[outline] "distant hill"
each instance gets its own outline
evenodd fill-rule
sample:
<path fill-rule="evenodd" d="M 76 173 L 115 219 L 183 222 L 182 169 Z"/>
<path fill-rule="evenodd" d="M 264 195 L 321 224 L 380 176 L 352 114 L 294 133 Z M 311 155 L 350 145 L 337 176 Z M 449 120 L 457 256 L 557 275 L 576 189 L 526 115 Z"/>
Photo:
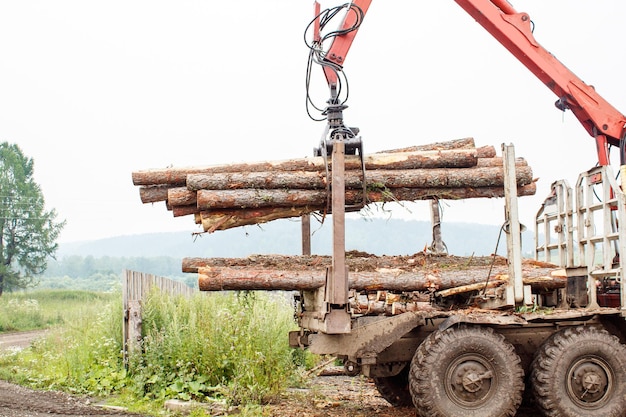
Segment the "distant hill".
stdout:
<path fill-rule="evenodd" d="M 62 243 L 57 254 L 57 260 L 67 256 L 120 257 L 157 257 L 164 256 L 176 258 L 191 257 L 240 257 L 255 254 L 271 253 L 293 255 L 301 254 L 301 227 L 299 221 L 280 220 L 258 226 L 251 226 L 195 236 L 191 232 L 175 232 L 120 236 L 90 241 Z M 346 223 L 346 250 L 358 250 L 379 255 L 399 255 L 412 254 L 422 250 L 432 242 L 430 222 L 395 219 L 347 218 Z M 462 256 L 490 254 L 494 251 L 500 227 L 496 225 L 484 225 L 464 223 L 442 223 L 443 238 L 450 254 Z M 312 251 L 316 254 L 332 254 L 332 223 L 329 219 L 322 225 L 312 220 Z M 533 243 L 533 233 L 528 231 L 523 234 L 523 253 L 532 253 Z M 503 254 L 507 251 L 504 235 L 500 242 L 498 253 Z"/>

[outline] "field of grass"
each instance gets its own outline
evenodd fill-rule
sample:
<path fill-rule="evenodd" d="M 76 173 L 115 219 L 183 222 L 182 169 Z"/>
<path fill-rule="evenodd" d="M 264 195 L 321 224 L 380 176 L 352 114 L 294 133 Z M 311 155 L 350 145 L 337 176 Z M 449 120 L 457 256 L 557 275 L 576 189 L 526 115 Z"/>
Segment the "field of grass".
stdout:
<path fill-rule="evenodd" d="M 53 326 L 47 337 L 25 351 L 0 354 L 0 378 L 38 388 L 59 389 L 73 393 L 115 398 L 135 411 L 158 414 L 164 401 L 172 398 L 202 401 L 220 401 L 229 405 L 238 405 L 244 410 L 257 407 L 277 397 L 288 385 L 299 383 L 302 367 L 311 357 L 288 347 L 288 331 L 294 328 L 292 307 L 286 298 L 275 294 L 255 293 L 239 293 L 199 294 L 191 299 L 168 296 L 155 291 L 144 304 L 142 352 L 132 355 L 126 367 L 122 357 L 122 316 L 121 295 L 75 292 L 59 293 L 44 291 L 40 294 L 36 291 L 17 298 L 0 298 L 1 309 L 10 309 L 9 305 L 38 305 L 40 318 L 27 325 L 9 325 L 11 329 L 36 328 L 47 323 Z"/>
<path fill-rule="evenodd" d="M 75 322 L 83 317 L 92 317 L 94 313 L 121 296 L 118 294 L 102 293 L 87 291 L 59 290 L 37 290 L 24 292 L 4 293 L 0 298 L 0 332 L 21 331 L 43 329 Z"/>

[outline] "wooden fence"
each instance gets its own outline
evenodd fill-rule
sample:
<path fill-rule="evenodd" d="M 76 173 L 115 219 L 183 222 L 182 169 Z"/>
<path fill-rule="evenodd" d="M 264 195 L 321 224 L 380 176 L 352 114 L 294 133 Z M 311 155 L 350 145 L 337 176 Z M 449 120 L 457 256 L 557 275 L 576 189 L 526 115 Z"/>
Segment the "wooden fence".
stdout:
<path fill-rule="evenodd" d="M 126 364 L 130 350 L 131 351 L 138 346 L 142 336 L 142 315 L 141 310 L 142 302 L 155 287 L 164 293 L 189 297 L 197 293 L 196 289 L 192 288 L 181 282 L 149 274 L 127 270 L 123 270 L 123 289 L 122 293 L 123 299 L 124 320 L 123 325 L 124 359 Z"/>

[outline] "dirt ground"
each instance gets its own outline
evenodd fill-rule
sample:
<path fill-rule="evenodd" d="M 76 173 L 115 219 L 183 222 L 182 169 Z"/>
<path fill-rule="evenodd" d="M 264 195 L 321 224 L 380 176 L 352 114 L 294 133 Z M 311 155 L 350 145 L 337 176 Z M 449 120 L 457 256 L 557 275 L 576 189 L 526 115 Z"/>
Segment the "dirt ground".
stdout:
<path fill-rule="evenodd" d="M 373 383 L 365 377 L 351 377 L 335 374 L 328 376 L 317 376 L 308 388 L 302 389 L 290 389 L 281 400 L 264 408 L 263 416 L 281 417 L 414 417 L 416 413 L 414 407 L 398 408 L 391 407 L 378 393 Z M 91 399 L 73 396 L 58 392 L 45 392 L 32 390 L 0 380 L 0 417 L 69 417 L 88 416 L 92 417 L 139 416 L 119 409 L 105 408 L 94 403 Z M 34 338 L 41 336 L 42 332 L 24 332 L 20 333 L 0 334 L 0 350 L 23 348 L 29 345 Z M 518 412 L 517 417 L 527 417 L 539 415 L 532 410 L 526 409 Z M 235 416 L 236 412 L 229 414 Z"/>
<path fill-rule="evenodd" d="M 373 383 L 365 377 L 333 376 L 320 376 L 313 380 L 310 388 L 302 390 L 291 390 L 282 403 L 267 406 L 267 412 L 273 417 L 416 417 L 415 407 L 393 407 L 380 396 Z M 522 407 L 515 417 L 536 417 L 540 414 L 534 409 L 527 407 Z"/>
<path fill-rule="evenodd" d="M 60 392 L 42 391 L 36 391 L 0 380 L 0 417 L 73 417 L 82 416 L 101 417 L 124 416 L 138 416 L 134 414 L 129 414 L 121 410 L 96 406 L 90 399 L 71 396 Z M 22 349 L 28 347 L 35 339 L 44 335 L 46 331 L 35 331 L 8 333 L 0 334 L 0 352 L 9 349 Z"/>

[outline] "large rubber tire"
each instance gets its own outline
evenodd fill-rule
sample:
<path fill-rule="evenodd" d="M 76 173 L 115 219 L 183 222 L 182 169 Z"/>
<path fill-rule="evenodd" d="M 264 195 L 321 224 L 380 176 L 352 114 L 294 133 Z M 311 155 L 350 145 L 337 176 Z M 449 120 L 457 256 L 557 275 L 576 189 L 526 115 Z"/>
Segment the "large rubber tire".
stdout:
<path fill-rule="evenodd" d="M 391 377 L 377 377 L 373 378 L 376 387 L 381 396 L 393 406 L 396 407 L 404 407 L 413 405 L 412 398 L 410 393 L 408 380 L 409 376 L 409 366 L 407 366 L 398 374 Z"/>
<path fill-rule="evenodd" d="M 412 360 L 409 378 L 409 386 L 413 401 L 419 415 L 423 417 L 497 417 L 514 416 L 521 403 L 524 389 L 524 374 L 519 357 L 511 344 L 507 342 L 503 336 L 486 327 L 460 326 L 432 333 L 419 347 Z"/>
<path fill-rule="evenodd" d="M 624 416 L 626 411 L 626 347 L 614 336 L 605 331 L 590 327 L 579 326 L 574 328 L 568 328 L 555 334 L 544 343 L 537 353 L 531 367 L 531 379 L 532 389 L 536 404 L 547 417 L 613 417 Z"/>

